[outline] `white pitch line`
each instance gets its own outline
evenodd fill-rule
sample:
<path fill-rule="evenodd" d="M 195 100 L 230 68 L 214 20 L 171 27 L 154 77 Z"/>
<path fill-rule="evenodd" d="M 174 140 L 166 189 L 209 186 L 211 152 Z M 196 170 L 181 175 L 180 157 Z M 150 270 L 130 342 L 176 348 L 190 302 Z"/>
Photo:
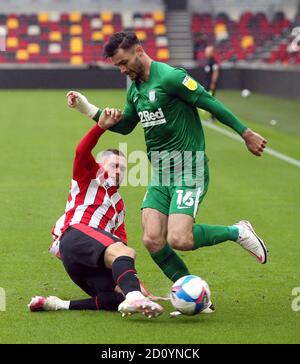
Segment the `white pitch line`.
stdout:
<path fill-rule="evenodd" d="M 300 168 L 300 160 L 295 159 L 291 157 L 268 147 L 266 147 L 264 151 L 264 153 L 266 153 L 286 162 Z M 207 127 L 220 133 L 240 142 L 244 142 L 242 138 L 238 135 L 230 131 L 220 127 L 211 122 L 203 121 L 201 122 Z"/>

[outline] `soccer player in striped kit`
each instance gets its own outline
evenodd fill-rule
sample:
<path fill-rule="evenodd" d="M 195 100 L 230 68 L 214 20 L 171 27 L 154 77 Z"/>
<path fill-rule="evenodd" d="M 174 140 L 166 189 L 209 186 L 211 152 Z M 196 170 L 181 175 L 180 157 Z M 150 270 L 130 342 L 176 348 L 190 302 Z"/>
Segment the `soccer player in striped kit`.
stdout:
<path fill-rule="evenodd" d="M 141 289 L 145 290 L 137 277 L 137 273 L 134 266 L 135 251 L 127 245 L 127 239 L 124 221 L 125 210 L 123 201 L 118 191 L 124 175 L 126 160 L 124 155 L 117 150 L 107 150 L 103 152 L 99 163 L 93 158 L 92 151 L 102 134 L 118 120 L 118 111 L 106 108 L 102 113 L 97 124 L 84 136 L 77 147 L 73 166 L 72 183 L 64 215 L 57 222 L 52 231 L 54 238 L 50 251 L 62 260 L 67 273 L 74 282 L 92 298 L 81 300 L 65 301 L 53 296 L 46 297 L 38 296 L 33 297 L 28 307 L 32 311 L 100 309 L 107 310 L 119 310 L 123 315 L 135 313 L 142 313 L 150 318 L 158 316 L 163 312 L 163 308 L 158 304 L 142 294 Z M 68 95 L 68 103 L 70 107 L 76 107 L 77 101 L 77 94 Z"/>

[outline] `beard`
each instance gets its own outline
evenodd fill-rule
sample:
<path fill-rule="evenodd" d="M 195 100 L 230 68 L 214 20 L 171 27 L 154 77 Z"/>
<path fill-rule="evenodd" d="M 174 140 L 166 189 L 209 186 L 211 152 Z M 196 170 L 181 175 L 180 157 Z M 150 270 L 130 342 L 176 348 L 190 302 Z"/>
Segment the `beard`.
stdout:
<path fill-rule="evenodd" d="M 140 83 L 143 79 L 144 71 L 144 67 L 141 61 L 137 58 L 135 64 L 135 70 L 130 72 L 128 74 L 131 80 L 136 81 L 138 83 Z"/>

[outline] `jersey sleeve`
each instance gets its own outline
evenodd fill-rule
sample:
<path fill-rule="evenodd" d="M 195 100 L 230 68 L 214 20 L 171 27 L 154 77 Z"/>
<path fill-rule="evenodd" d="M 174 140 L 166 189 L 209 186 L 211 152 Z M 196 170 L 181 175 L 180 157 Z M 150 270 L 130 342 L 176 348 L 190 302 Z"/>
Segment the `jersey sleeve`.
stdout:
<path fill-rule="evenodd" d="M 125 135 L 130 133 L 136 126 L 140 119 L 133 104 L 129 94 L 127 96 L 127 100 L 123 113 L 123 117 L 120 122 L 108 130 L 115 132 Z"/>
<path fill-rule="evenodd" d="M 236 116 L 219 101 L 207 92 L 205 90 L 199 97 L 195 104 L 196 107 L 209 111 L 213 115 L 221 122 L 234 130 L 239 134 L 242 135 L 247 128 L 247 126 L 242 123 Z"/>
<path fill-rule="evenodd" d="M 165 76 L 162 81 L 162 86 L 168 94 L 179 98 L 190 105 L 194 105 L 204 90 L 204 87 L 195 80 L 183 69 L 175 68 Z"/>
<path fill-rule="evenodd" d="M 84 136 L 78 145 L 76 149 L 75 157 L 73 167 L 73 179 L 79 179 L 84 178 L 86 174 L 93 170 L 95 168 L 99 168 L 92 154 L 92 150 L 96 145 L 100 137 L 106 130 L 100 128 L 97 124 L 90 129 L 88 133 Z"/>

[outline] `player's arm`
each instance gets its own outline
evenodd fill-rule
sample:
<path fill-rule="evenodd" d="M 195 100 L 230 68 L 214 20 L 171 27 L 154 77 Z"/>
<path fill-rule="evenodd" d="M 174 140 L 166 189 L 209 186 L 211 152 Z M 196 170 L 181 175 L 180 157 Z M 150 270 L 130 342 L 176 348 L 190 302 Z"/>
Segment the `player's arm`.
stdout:
<path fill-rule="evenodd" d="M 255 155 L 261 155 L 266 144 L 266 140 L 258 134 L 253 132 L 245 125 L 228 109 L 219 101 L 208 93 L 200 84 L 188 75 L 186 73 L 183 69 L 175 69 L 166 76 L 162 83 L 168 93 L 172 94 L 176 97 L 178 97 L 192 106 L 206 110 L 212 114 L 221 122 L 236 131 L 244 139 L 248 149 Z"/>
<path fill-rule="evenodd" d="M 258 134 L 254 132 L 240 121 L 234 114 L 219 101 L 207 92 L 204 89 L 203 91 L 197 100 L 196 99 L 195 105 L 199 108 L 205 109 L 215 116 L 219 121 L 228 126 L 237 132 L 244 140 L 249 151 L 257 156 L 261 156 L 265 147 L 267 142 L 265 138 Z"/>
<path fill-rule="evenodd" d="M 110 128 L 109 127 L 110 131 L 116 132 L 125 135 L 130 133 L 134 129 L 137 124 L 139 120 L 138 114 L 136 112 L 134 107 L 131 102 L 127 99 L 124 111 L 120 115 L 118 109 L 109 109 L 111 110 L 115 110 L 119 116 L 116 123 Z M 86 97 L 78 92 L 74 91 L 70 91 L 67 95 L 67 102 L 69 107 L 74 108 L 96 122 L 98 122 L 100 116 L 103 110 L 88 102 Z"/>
<path fill-rule="evenodd" d="M 92 152 L 102 134 L 109 128 L 114 125 L 120 117 L 121 112 L 115 109 L 106 108 L 102 112 L 96 125 L 92 127 L 86 135 L 82 139 L 78 145 L 76 149 L 74 164 L 73 169 L 73 177 L 81 177 L 84 172 L 92 170 L 94 167 L 98 167 Z"/>
<path fill-rule="evenodd" d="M 136 126 L 140 119 L 132 102 L 129 95 L 127 97 L 127 101 L 123 112 L 121 120 L 108 130 L 125 135 L 129 134 Z"/>

